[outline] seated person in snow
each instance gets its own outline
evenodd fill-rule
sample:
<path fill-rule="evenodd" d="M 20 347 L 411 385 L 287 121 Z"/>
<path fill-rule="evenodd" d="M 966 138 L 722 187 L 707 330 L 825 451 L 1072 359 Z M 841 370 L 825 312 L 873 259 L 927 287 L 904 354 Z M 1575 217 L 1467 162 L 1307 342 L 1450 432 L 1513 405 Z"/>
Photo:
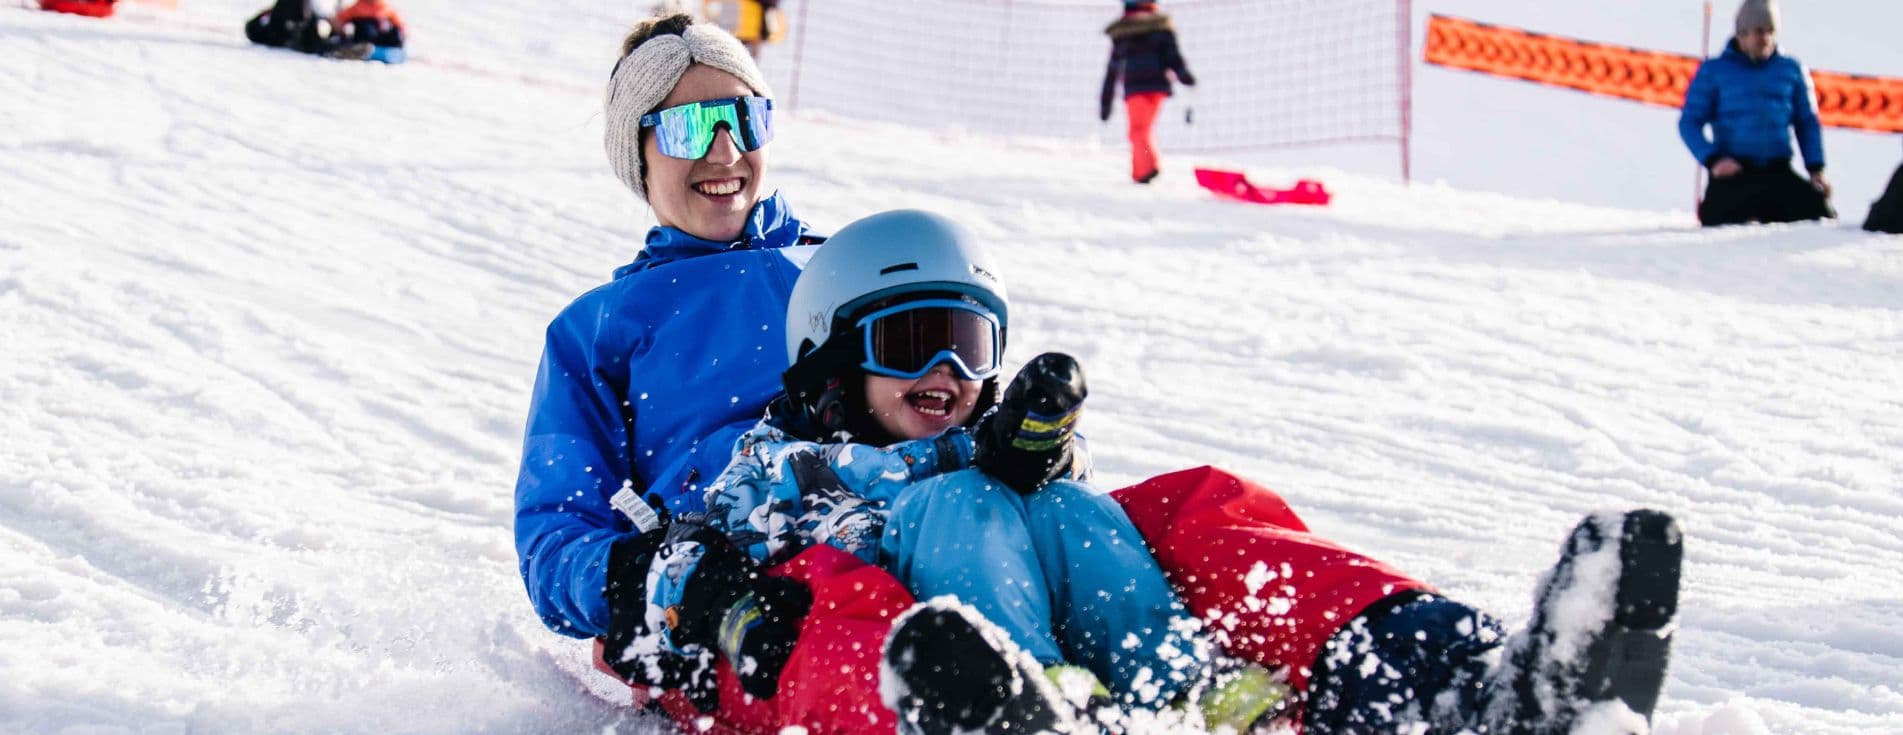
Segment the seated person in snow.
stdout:
<path fill-rule="evenodd" d="M 360 0 L 339 12 L 335 19 L 326 18 L 314 12 L 310 0 L 277 0 L 273 6 L 253 17 L 245 26 L 246 38 L 257 44 L 285 48 L 301 52 L 350 59 L 372 58 L 379 49 L 401 49 L 405 39 L 401 17 L 382 0 Z M 377 59 L 390 61 L 401 60 L 401 55 Z"/>
<path fill-rule="evenodd" d="M 1816 99 L 1807 68 L 1795 58 L 1783 54 L 1776 41 L 1780 20 L 1775 0 L 1744 0 L 1736 17 L 1736 34 L 1720 56 L 1702 62 L 1688 87 L 1678 125 L 1680 136 L 1692 155 L 1709 170 L 1710 186 L 1697 212 L 1704 226 L 1815 220 L 1837 216 L 1828 201 L 1831 189 L 1825 174 L 1825 155 Z M 1791 171 L 1793 129 L 1808 172 L 1808 180 Z"/>
<path fill-rule="evenodd" d="M 1204 637 L 1221 633 L 1192 624 L 1117 502 L 1064 477 L 1082 464 L 1072 429 L 1086 391 L 1070 358 L 1048 354 L 1033 360 L 991 405 L 1009 313 L 995 269 L 961 230 L 937 216 L 905 211 L 876 215 L 845 227 L 813 256 L 793 290 L 788 309 L 786 394 L 737 445 L 734 463 L 706 489 L 707 519 L 685 516 L 652 541 L 644 582 L 611 584 L 612 608 L 645 611 L 636 631 L 609 634 L 609 662 L 631 680 L 708 692 L 722 655 L 751 695 L 769 699 L 814 599 L 799 582 L 758 570 L 814 547 L 831 547 L 889 569 L 918 599 L 947 594 L 970 607 L 934 599 L 902 611 L 886 637 L 882 691 L 903 732 L 1000 731 L 1000 723 L 1071 732 L 1088 715 L 1108 716 L 1088 697 L 1092 681 L 1054 675 L 1078 663 L 1107 684 L 1120 704 L 1148 709 L 1187 699 L 1205 726 L 1249 731 L 1273 718 L 1282 692 L 1262 668 L 1225 663 L 1212 675 Z M 1591 704 L 1617 699 L 1644 724 L 1662 680 L 1669 637 L 1658 635 L 1675 607 L 1678 542 L 1669 516 L 1642 510 L 1582 522 L 1542 588 L 1533 618 L 1499 663 L 1484 654 L 1500 644 L 1500 631 L 1482 612 L 1431 594 L 1407 595 L 1346 623 L 1306 690 L 1309 732 L 1451 732 L 1478 726 L 1505 733 L 1529 722 L 1567 724 Z M 1629 570 L 1611 581 L 1601 576 L 1606 559 Z M 1605 610 L 1577 595 L 1600 596 L 1610 582 Z M 1379 651 L 1379 667 L 1360 662 Z"/>
<path fill-rule="evenodd" d="M 273 6 L 252 17 L 245 25 L 245 36 L 253 43 L 266 46 L 286 48 L 306 53 L 323 53 L 331 49 L 329 21 L 320 17 L 313 11 L 310 0 L 276 0 Z"/>
<path fill-rule="evenodd" d="M 400 48 L 404 46 L 404 27 L 400 16 L 382 0 L 359 0 L 340 11 L 335 20 L 337 31 L 345 43 L 367 43 L 376 47 L 391 48 Z"/>

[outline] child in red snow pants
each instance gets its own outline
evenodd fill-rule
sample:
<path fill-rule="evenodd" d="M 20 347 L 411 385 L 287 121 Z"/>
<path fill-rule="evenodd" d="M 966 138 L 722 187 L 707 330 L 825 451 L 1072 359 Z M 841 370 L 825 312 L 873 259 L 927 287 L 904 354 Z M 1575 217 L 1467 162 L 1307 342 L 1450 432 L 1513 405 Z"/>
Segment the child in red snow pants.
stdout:
<path fill-rule="evenodd" d="M 1163 92 L 1143 92 L 1127 95 L 1125 99 L 1128 134 L 1132 155 L 1132 179 L 1140 183 L 1148 183 L 1157 173 L 1159 166 L 1153 140 L 1154 123 L 1168 94 Z"/>

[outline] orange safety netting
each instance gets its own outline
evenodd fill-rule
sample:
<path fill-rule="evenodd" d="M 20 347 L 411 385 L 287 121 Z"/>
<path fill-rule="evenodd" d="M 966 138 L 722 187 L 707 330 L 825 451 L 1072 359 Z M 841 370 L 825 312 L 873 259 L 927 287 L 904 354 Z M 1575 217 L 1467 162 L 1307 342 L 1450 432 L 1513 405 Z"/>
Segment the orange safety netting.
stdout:
<path fill-rule="evenodd" d="M 1661 106 L 1679 107 L 1700 60 L 1694 57 L 1576 40 L 1434 14 L 1429 18 L 1425 58 L 1428 63 L 1574 89 Z M 1872 77 L 1813 70 L 1820 120 L 1827 126 L 1889 132 L 1903 132 L 1903 79 Z"/>

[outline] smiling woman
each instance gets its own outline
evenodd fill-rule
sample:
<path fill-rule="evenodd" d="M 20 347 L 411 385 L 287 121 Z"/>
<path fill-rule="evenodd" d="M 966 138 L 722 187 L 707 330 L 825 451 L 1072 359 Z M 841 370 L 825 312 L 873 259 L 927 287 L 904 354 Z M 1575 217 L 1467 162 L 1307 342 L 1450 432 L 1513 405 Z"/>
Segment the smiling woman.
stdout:
<path fill-rule="evenodd" d="M 613 72 L 609 90 L 605 146 L 619 178 L 652 206 L 657 223 L 706 240 L 733 242 L 741 237 L 748 215 L 758 201 L 767 167 L 766 143 L 772 138 L 771 92 L 751 58 L 726 35 L 710 27 L 692 24 L 686 15 L 675 15 L 639 26 L 624 43 L 624 56 Z"/>

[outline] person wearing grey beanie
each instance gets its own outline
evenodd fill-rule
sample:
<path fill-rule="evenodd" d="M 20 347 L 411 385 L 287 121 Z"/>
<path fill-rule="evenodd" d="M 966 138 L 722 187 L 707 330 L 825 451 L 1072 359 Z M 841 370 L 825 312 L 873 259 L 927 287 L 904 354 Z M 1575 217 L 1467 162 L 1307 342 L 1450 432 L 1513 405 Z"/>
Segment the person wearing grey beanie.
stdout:
<path fill-rule="evenodd" d="M 1735 32 L 1737 36 L 1742 37 L 1757 29 L 1768 29 L 1774 32 L 1781 26 L 1781 16 L 1777 0 L 1744 0 L 1737 13 L 1735 23 Z"/>
<path fill-rule="evenodd" d="M 752 58 L 734 37 L 711 25 L 693 22 L 684 14 L 642 22 L 623 43 L 623 54 L 611 74 L 605 105 L 604 148 L 615 174 L 627 187 L 653 207 L 657 221 L 707 239 L 730 240 L 738 236 L 749 211 L 758 202 L 768 160 L 763 147 L 771 133 L 771 90 Z M 695 140 L 691 150 L 661 151 L 656 143 L 670 138 L 677 128 L 713 139 Z M 715 117 L 732 112 L 723 135 Z M 700 105 L 671 117 L 662 111 Z M 752 129 L 735 125 L 745 115 Z M 729 100 L 721 107 L 708 104 L 716 100 Z"/>
<path fill-rule="evenodd" d="M 1680 136 L 1693 156 L 1709 170 L 1710 186 L 1697 214 L 1705 226 L 1763 222 L 1792 222 L 1836 217 L 1828 199 L 1832 190 L 1826 177 L 1822 129 L 1809 71 L 1796 59 L 1783 53 L 1776 40 L 1782 21 L 1776 0 L 1743 0 L 1736 17 L 1736 34 L 1720 56 L 1702 62 L 1688 88 L 1678 126 Z M 1801 152 L 1809 175 L 1808 182 L 1790 169 L 1794 152 Z M 1790 144 L 1795 129 L 1798 151 Z"/>

